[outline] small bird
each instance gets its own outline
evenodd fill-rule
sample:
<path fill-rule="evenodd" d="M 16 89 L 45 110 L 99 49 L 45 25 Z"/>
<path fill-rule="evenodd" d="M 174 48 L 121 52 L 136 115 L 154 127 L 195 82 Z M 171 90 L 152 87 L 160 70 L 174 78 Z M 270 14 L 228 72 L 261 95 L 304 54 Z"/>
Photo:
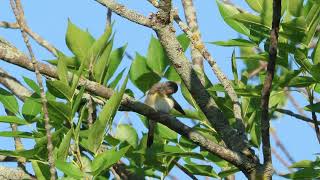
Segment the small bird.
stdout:
<path fill-rule="evenodd" d="M 166 81 L 168 82 L 157 83 L 152 86 L 148 92 L 144 103 L 152 107 L 156 110 L 165 113 L 169 113 L 172 108 L 176 109 L 178 111 L 184 115 L 185 115 L 185 113 L 181 107 L 171 96 L 173 94 L 178 91 L 178 86 L 175 82 L 171 81 Z M 150 147 L 153 143 L 154 135 L 154 131 L 156 123 L 155 121 L 149 119 L 148 123 L 148 127 L 149 131 L 148 132 L 147 147 Z"/>

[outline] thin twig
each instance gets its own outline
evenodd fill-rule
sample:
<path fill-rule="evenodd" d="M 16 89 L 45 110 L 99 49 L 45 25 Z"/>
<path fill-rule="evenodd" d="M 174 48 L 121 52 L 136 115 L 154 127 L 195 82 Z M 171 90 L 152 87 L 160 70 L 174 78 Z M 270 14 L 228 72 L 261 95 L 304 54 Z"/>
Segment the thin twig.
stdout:
<path fill-rule="evenodd" d="M 237 121 L 237 131 L 238 129 L 240 135 L 244 136 L 245 132 L 244 122 L 243 121 L 240 104 L 236 93 L 230 81 L 217 65 L 216 62 L 208 51 L 201 39 L 199 34 L 196 34 L 192 33 L 188 26 L 182 22 L 182 21 L 176 12 L 174 16 L 174 19 L 180 27 L 186 34 L 189 38 L 196 49 L 202 54 L 203 58 L 207 60 L 209 63 L 213 71 L 223 86 L 225 90 L 230 98 L 233 104 L 233 112 L 235 117 Z"/>
<path fill-rule="evenodd" d="M 306 117 L 299 114 L 297 114 L 289 110 L 285 109 L 278 108 L 276 109 L 275 110 L 275 111 L 280 112 L 280 113 L 288 115 L 296 118 L 303 121 L 311 123 L 313 123 L 315 122 L 311 119 Z M 319 120 L 318 123 L 320 123 Z"/>
<path fill-rule="evenodd" d="M 312 116 L 312 119 L 314 124 L 314 128 L 316 133 L 316 137 L 317 137 L 319 144 L 320 142 L 320 132 L 319 125 L 317 119 L 316 112 L 314 111 L 311 112 Z M 307 90 L 308 95 L 309 99 L 309 102 L 312 107 L 314 103 L 313 104 L 314 99 L 314 95 L 313 90 L 311 93 L 311 90 Z"/>
<path fill-rule="evenodd" d="M 173 160 L 173 163 L 182 171 L 192 179 L 195 180 L 199 180 L 191 173 L 193 172 L 191 172 L 187 169 L 181 165 L 175 160 Z"/>
<path fill-rule="evenodd" d="M 276 59 L 277 55 L 278 39 L 279 27 L 281 15 L 281 0 L 273 0 L 273 11 L 272 28 L 270 34 L 269 60 L 268 62 L 267 71 L 262 91 L 261 102 L 261 123 L 262 129 L 261 129 L 263 153 L 264 159 L 264 164 L 266 171 L 270 171 L 270 177 L 272 173 L 272 159 L 271 155 L 270 136 L 269 130 L 270 126 L 269 117 L 269 110 L 268 112 L 269 104 L 269 100 L 272 87 L 272 82 L 274 75 L 275 71 Z"/>
<path fill-rule="evenodd" d="M 26 22 L 25 22 L 23 9 L 20 0 L 10 0 L 10 3 L 14 13 L 17 21 L 20 27 L 23 38 L 24 41 L 28 49 L 32 62 L 35 72 L 37 81 L 39 85 L 43 112 L 44 114 L 44 118 L 46 133 L 47 138 L 48 160 L 50 168 L 51 180 L 55 180 L 56 178 L 56 173 L 54 161 L 53 156 L 53 148 L 51 130 L 51 126 L 49 122 L 49 118 L 47 105 L 47 101 L 43 86 L 42 77 L 39 71 L 38 64 L 29 41 L 28 35 L 25 31 L 25 27 Z"/>
<path fill-rule="evenodd" d="M 271 134 L 275 141 L 277 146 L 280 148 L 289 160 L 292 164 L 293 163 L 295 162 L 294 160 L 286 148 L 280 140 L 278 136 L 277 135 L 276 131 L 274 129 L 273 131 L 272 129 Z"/>
<path fill-rule="evenodd" d="M 112 11 L 109 7 L 107 11 L 106 21 L 106 25 L 105 32 L 107 30 L 110 25 L 111 27 L 111 23 Z"/>

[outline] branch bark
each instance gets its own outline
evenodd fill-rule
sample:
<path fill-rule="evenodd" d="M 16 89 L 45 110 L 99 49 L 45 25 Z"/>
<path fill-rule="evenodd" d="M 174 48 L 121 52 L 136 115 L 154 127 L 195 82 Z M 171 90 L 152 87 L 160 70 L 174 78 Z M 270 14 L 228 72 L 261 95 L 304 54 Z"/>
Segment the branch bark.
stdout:
<path fill-rule="evenodd" d="M 269 99 L 272 88 L 272 82 L 274 75 L 275 71 L 276 59 L 277 55 L 278 39 L 279 27 L 281 15 L 281 0 L 273 0 L 273 11 L 272 28 L 270 34 L 269 60 L 267 67 L 267 71 L 262 91 L 261 102 L 261 123 L 262 145 L 264 160 L 265 174 L 264 174 L 267 179 L 271 178 L 273 172 L 271 152 L 270 138 L 270 134 L 269 129 L 270 129 L 269 114 L 268 107 L 269 109 Z"/>
<path fill-rule="evenodd" d="M 203 58 L 207 60 L 216 76 L 223 86 L 227 94 L 230 98 L 233 104 L 233 111 L 236 121 L 236 127 L 238 131 L 238 133 L 243 139 L 247 138 L 245 136 L 245 128 L 242 116 L 240 104 L 236 93 L 230 81 L 218 66 L 216 62 L 211 55 L 205 46 L 201 39 L 199 34 L 195 34 L 191 31 L 187 25 L 183 23 L 179 16 L 175 12 L 174 18 L 177 23 L 180 27 L 187 35 L 195 48 L 199 51 Z"/>
<path fill-rule="evenodd" d="M 37 81 L 39 85 L 42 105 L 42 109 L 44 114 L 44 119 L 46 134 L 47 139 L 48 159 L 50 170 L 51 177 L 50 178 L 51 180 L 55 180 L 56 178 L 56 173 L 55 164 L 53 156 L 53 148 L 51 132 L 51 126 L 49 122 L 49 118 L 48 111 L 46 95 L 45 94 L 42 80 L 42 76 L 39 71 L 38 62 L 36 59 L 31 46 L 29 42 L 29 38 L 25 30 L 27 26 L 25 20 L 24 13 L 20 0 L 10 0 L 10 3 L 15 16 L 18 23 L 20 27 L 22 36 L 25 43 L 29 52 L 29 54 L 31 58 L 32 66 L 33 66 Z"/>

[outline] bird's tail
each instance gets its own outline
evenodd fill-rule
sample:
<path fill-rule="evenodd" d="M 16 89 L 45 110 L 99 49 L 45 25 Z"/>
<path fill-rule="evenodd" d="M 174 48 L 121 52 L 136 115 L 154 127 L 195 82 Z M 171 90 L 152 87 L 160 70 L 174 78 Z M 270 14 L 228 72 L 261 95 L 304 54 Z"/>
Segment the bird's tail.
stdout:
<path fill-rule="evenodd" d="M 156 122 L 152 120 L 148 120 L 148 126 L 149 132 L 148 130 L 147 144 L 148 149 L 153 143 L 154 137 L 154 133 Z"/>

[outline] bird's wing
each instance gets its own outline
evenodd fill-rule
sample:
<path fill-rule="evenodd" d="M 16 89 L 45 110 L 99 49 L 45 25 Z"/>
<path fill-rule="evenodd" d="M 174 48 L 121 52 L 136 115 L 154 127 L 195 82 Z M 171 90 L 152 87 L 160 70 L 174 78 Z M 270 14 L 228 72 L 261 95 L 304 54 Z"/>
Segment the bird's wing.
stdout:
<path fill-rule="evenodd" d="M 170 96 L 169 98 L 173 101 L 174 105 L 173 103 L 173 108 L 180 112 L 181 114 L 186 115 L 186 114 L 182 108 L 174 98 Z"/>

